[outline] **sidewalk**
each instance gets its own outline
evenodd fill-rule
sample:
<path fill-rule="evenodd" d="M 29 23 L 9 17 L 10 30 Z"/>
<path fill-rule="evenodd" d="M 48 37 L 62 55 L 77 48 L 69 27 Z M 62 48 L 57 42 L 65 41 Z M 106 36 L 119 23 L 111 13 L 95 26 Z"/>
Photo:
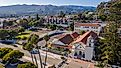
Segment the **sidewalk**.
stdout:
<path fill-rule="evenodd" d="M 68 63 L 72 62 L 76 62 L 79 63 L 83 65 L 88 64 L 87 68 L 95 68 L 94 65 L 94 63 L 86 61 L 85 61 L 78 59 L 68 58 L 67 64 Z M 46 53 L 48 54 L 48 57 L 60 59 L 62 59 L 60 57 L 62 56 L 60 55 L 54 54 L 50 52 Z M 45 55 L 46 52 L 41 50 L 40 51 L 42 55 Z"/>
<path fill-rule="evenodd" d="M 32 58 L 31 57 L 23 56 L 22 58 L 27 60 L 31 62 L 32 62 Z M 42 68 L 41 67 L 40 65 L 41 65 L 39 60 L 37 60 L 38 66 L 38 68 Z M 47 63 L 47 64 L 46 68 L 48 68 L 50 65 L 51 67 L 51 65 Z M 35 60 L 34 61 L 35 63 Z M 44 66 L 43 65 L 43 67 L 44 67 Z"/>
<path fill-rule="evenodd" d="M 94 63 L 90 62 L 77 59 L 72 59 L 73 61 L 83 64 L 88 64 L 88 67 L 86 68 L 95 68 L 94 65 Z"/>
<path fill-rule="evenodd" d="M 55 59 L 61 59 L 61 55 L 54 54 L 50 52 L 47 52 L 48 56 L 49 57 Z M 41 54 L 41 55 L 45 56 L 46 54 L 46 52 L 42 50 L 40 50 Z"/>

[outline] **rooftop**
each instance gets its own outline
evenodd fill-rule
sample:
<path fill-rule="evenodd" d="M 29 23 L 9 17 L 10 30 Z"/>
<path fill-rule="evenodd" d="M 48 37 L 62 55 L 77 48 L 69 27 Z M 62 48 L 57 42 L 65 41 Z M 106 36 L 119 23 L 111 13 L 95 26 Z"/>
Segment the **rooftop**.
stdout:
<path fill-rule="evenodd" d="M 93 27 L 97 27 L 102 26 L 98 23 L 75 23 L 75 26 L 88 26 Z"/>
<path fill-rule="evenodd" d="M 92 31 L 89 31 L 85 33 L 86 34 L 81 35 L 78 37 L 77 38 L 73 43 L 81 42 L 85 44 L 86 44 L 87 40 L 88 37 L 91 36 L 95 38 L 97 37 L 97 34 L 96 33 Z"/>

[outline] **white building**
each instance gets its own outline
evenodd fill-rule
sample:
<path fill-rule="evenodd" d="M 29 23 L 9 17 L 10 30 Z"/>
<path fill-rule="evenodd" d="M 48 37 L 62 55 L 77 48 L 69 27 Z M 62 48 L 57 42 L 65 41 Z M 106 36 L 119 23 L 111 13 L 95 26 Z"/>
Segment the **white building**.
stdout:
<path fill-rule="evenodd" d="M 62 48 L 68 50 L 72 51 L 71 52 L 69 55 L 76 58 L 81 59 L 88 60 L 92 60 L 93 58 L 94 56 L 95 58 L 94 46 L 95 48 L 96 39 L 98 36 L 95 32 L 91 31 L 89 31 L 85 33 L 82 35 L 77 34 L 79 33 L 73 32 L 75 33 L 68 34 L 62 35 L 64 34 L 60 35 L 59 35 L 55 37 L 52 37 L 54 38 L 50 40 L 51 44 L 52 47 L 55 48 Z"/>
<path fill-rule="evenodd" d="M 0 28 L 4 27 L 3 26 L 3 23 L 1 21 L 0 23 Z"/>
<path fill-rule="evenodd" d="M 0 28 L 4 27 L 3 26 L 3 21 L 4 20 L 0 19 Z"/>
<path fill-rule="evenodd" d="M 63 17 L 46 17 L 44 18 L 45 20 L 44 24 L 54 24 L 58 26 L 67 27 L 69 27 L 72 22 L 73 24 L 73 21 L 65 17 L 61 18 Z"/>
<path fill-rule="evenodd" d="M 80 23 L 76 22 L 75 24 L 74 22 L 74 31 L 80 33 L 80 31 L 83 31 L 81 30 L 86 31 L 93 31 L 97 33 L 99 35 L 101 31 L 102 31 L 104 26 L 106 26 L 106 24 L 102 23 Z"/>
<path fill-rule="evenodd" d="M 84 34 L 78 37 L 77 40 L 76 40 L 70 45 L 74 46 L 72 47 L 72 51 L 71 55 L 76 58 L 81 59 L 88 60 L 92 60 L 93 58 L 94 56 L 95 58 L 95 53 L 94 49 L 96 41 L 97 35 L 97 34 L 92 31 L 89 31 Z"/>

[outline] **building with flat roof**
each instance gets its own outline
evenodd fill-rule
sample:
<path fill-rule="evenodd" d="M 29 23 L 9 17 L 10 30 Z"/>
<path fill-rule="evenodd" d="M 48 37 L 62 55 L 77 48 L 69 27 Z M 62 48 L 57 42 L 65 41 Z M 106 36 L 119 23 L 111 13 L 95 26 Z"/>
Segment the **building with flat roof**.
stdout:
<path fill-rule="evenodd" d="M 80 23 L 76 22 L 78 23 L 74 23 L 74 31 L 78 32 L 79 33 L 81 31 L 93 31 L 97 33 L 98 34 L 101 32 L 102 28 L 102 26 L 98 23 Z"/>

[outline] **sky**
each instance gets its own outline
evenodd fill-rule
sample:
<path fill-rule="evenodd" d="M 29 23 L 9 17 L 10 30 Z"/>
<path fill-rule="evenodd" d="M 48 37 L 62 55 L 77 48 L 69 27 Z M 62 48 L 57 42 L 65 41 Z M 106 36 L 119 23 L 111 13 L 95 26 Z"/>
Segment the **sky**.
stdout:
<path fill-rule="evenodd" d="M 48 4 L 60 6 L 61 5 L 76 5 L 89 6 L 95 6 L 96 7 L 99 3 L 105 1 L 109 1 L 107 0 L 0 0 L 0 6 L 14 5 L 19 4 L 27 4 L 32 5 L 30 4 L 44 5 L 48 5 Z"/>

